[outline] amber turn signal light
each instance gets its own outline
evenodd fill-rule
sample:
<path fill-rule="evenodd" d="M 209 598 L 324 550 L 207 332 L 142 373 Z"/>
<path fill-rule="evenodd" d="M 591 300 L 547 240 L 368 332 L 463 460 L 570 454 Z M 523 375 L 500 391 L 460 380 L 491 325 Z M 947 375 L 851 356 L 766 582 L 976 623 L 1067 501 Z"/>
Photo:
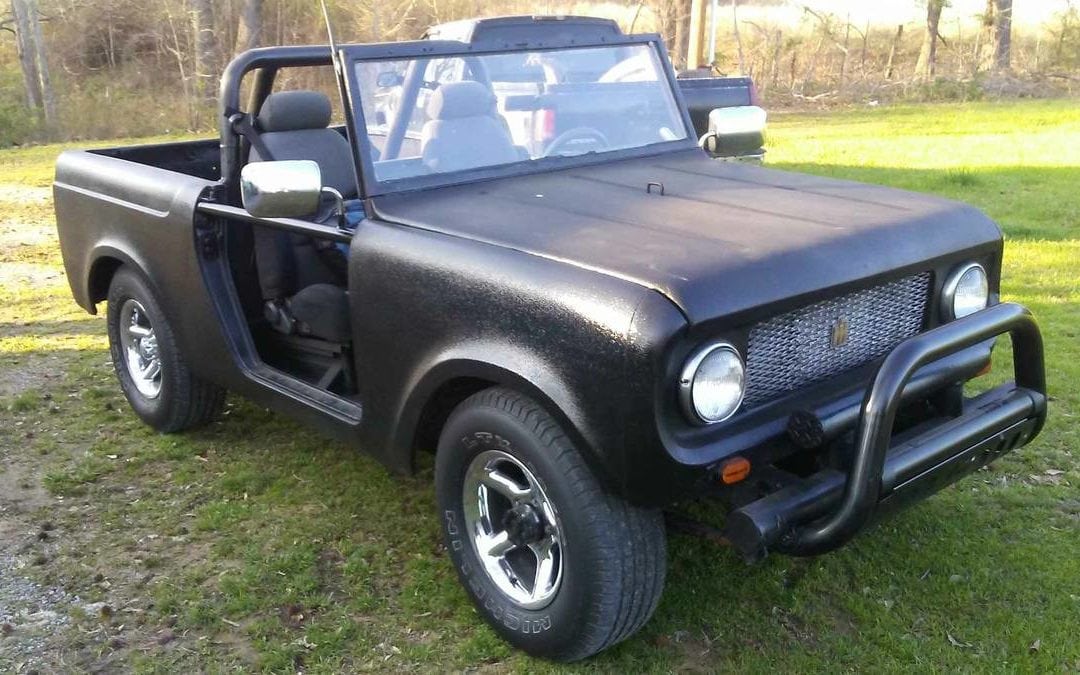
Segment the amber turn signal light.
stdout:
<path fill-rule="evenodd" d="M 751 467 L 750 461 L 742 457 L 733 457 L 722 464 L 720 472 L 720 478 L 722 483 L 729 485 L 742 481 L 749 475 Z"/>

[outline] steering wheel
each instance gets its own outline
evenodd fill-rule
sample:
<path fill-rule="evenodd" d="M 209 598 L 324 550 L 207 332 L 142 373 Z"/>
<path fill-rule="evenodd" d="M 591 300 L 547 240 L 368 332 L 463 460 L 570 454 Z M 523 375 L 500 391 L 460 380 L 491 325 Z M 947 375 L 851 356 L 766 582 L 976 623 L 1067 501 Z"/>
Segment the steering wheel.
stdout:
<path fill-rule="evenodd" d="M 556 156 L 561 154 L 572 155 L 584 154 L 588 152 L 602 151 L 610 147 L 608 140 L 604 134 L 595 128 L 582 126 L 570 129 L 556 137 L 548 146 L 542 155 L 546 157 Z"/>

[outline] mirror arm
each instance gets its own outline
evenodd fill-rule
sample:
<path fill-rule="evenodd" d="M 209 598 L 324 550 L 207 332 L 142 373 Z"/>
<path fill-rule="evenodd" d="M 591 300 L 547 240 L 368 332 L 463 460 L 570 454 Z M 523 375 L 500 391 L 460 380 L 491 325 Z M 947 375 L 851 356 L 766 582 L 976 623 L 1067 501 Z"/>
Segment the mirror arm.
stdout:
<path fill-rule="evenodd" d="M 320 189 L 322 193 L 331 195 L 335 200 L 335 213 L 337 221 L 337 227 L 343 231 L 348 230 L 345 211 L 344 198 L 340 191 L 332 187 L 325 186 Z"/>

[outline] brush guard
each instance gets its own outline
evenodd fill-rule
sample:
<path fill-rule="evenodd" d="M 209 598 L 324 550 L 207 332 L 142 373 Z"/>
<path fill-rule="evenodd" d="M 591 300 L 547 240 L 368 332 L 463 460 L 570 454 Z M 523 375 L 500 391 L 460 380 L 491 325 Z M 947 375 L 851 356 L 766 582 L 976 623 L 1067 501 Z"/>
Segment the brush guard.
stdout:
<path fill-rule="evenodd" d="M 1004 302 L 903 341 L 884 359 L 864 397 L 859 418 L 854 457 L 847 472 L 829 468 L 735 510 L 728 517 L 724 536 L 750 561 L 759 560 L 771 551 L 797 556 L 819 555 L 844 545 L 871 520 L 930 495 L 1011 450 L 1032 441 L 1045 423 L 1047 403 L 1042 341 L 1035 319 L 1024 306 Z M 1014 381 L 965 401 L 960 415 L 920 429 L 916 436 L 893 445 L 893 426 L 906 387 L 920 367 L 1005 333 L 1011 335 L 1014 360 Z"/>

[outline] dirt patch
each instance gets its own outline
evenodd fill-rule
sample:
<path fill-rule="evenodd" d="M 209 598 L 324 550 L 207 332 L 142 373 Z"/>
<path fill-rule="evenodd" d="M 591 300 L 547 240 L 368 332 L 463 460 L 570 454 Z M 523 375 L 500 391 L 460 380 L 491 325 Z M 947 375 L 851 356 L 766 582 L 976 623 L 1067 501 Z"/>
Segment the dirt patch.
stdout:
<path fill-rule="evenodd" d="M 0 201 L 31 205 L 47 205 L 51 200 L 52 196 L 52 192 L 51 188 L 45 187 L 35 187 L 6 183 L 0 183 Z"/>
<path fill-rule="evenodd" d="M 51 504 L 53 500 L 41 486 L 39 477 L 31 472 L 18 466 L 10 466 L 6 460 L 4 470 L 0 470 L 0 518 L 7 514 L 26 514 Z"/>
<path fill-rule="evenodd" d="M 0 368 L 0 399 L 18 396 L 25 393 L 39 391 L 45 392 L 62 382 L 65 364 L 62 358 L 48 354 L 29 354 L 20 356 L 18 366 L 11 368 Z M 43 404 L 48 402 L 43 400 Z"/>
<path fill-rule="evenodd" d="M 9 223 L 0 223 L 0 251 L 13 253 L 22 248 L 46 245 L 52 245 L 58 242 L 55 229 L 44 224 L 39 226 L 22 223 Z"/>
<path fill-rule="evenodd" d="M 32 251 L 36 248 L 56 249 L 57 235 L 51 205 L 51 191 L 46 188 L 33 188 L 0 183 L 0 254 L 6 262 L 17 261 L 27 255 L 21 251 L 31 251 L 30 256 L 39 257 L 43 254 L 55 254 L 55 250 L 44 252 Z"/>
<path fill-rule="evenodd" d="M 0 267 L 0 285 L 7 287 L 18 286 L 39 288 L 43 286 L 55 286 L 59 284 L 66 284 L 66 278 L 62 270 L 53 265 L 45 265 L 33 263 L 15 262 L 4 262 Z"/>

